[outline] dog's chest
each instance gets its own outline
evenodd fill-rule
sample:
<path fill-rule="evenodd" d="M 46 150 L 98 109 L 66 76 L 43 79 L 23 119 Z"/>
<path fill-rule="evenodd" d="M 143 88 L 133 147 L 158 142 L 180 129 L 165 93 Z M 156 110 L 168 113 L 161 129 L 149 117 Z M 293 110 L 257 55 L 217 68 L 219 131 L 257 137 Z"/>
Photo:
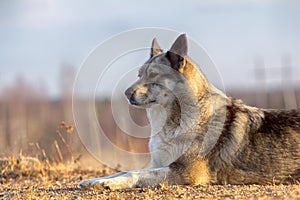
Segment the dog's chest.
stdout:
<path fill-rule="evenodd" d="M 162 106 L 158 105 L 153 105 L 152 107 L 147 109 L 147 116 L 149 120 L 151 127 L 151 135 L 155 135 L 160 132 L 166 123 L 167 117 L 167 113 L 165 109 Z"/>
<path fill-rule="evenodd" d="M 162 167 L 167 166 L 178 159 L 182 154 L 183 144 L 181 140 L 181 142 L 176 138 L 171 139 L 167 137 L 166 137 L 165 133 L 160 132 L 156 135 L 152 136 L 149 143 L 149 146 L 151 154 L 152 167 Z"/>
<path fill-rule="evenodd" d="M 167 113 L 168 115 L 168 110 L 158 105 L 156 105 L 147 110 L 147 114 L 151 125 L 151 136 L 149 144 L 149 147 L 151 155 L 152 167 L 162 167 L 167 166 L 176 160 L 185 153 L 186 153 L 188 148 L 190 147 L 191 143 L 195 137 L 194 134 L 189 133 L 189 126 L 183 124 L 187 124 L 182 122 L 182 125 L 178 125 L 165 122 L 168 120 Z"/>
<path fill-rule="evenodd" d="M 172 137 L 172 127 L 166 127 L 167 114 L 165 109 L 158 105 L 156 105 L 151 107 L 151 109 L 147 109 L 147 115 L 151 125 L 151 136 L 149 144 L 149 147 L 151 155 L 152 167 L 158 167 L 167 166 L 174 161 L 178 157 L 177 155 L 178 149 L 177 151 L 176 141 L 177 140 Z"/>

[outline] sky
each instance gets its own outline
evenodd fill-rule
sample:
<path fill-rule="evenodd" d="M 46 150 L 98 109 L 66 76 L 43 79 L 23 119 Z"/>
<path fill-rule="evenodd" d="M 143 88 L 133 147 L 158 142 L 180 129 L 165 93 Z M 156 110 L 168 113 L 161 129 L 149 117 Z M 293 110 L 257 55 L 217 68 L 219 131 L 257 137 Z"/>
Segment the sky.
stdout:
<path fill-rule="evenodd" d="M 171 29 L 185 33 L 195 41 L 202 45 L 215 63 L 222 77 L 226 88 L 249 87 L 258 87 L 254 83 L 254 61 L 260 58 L 264 61 L 267 70 L 267 82 L 270 87 L 275 86 L 281 83 L 280 67 L 282 66 L 282 57 L 287 56 L 291 57 L 292 73 L 289 78 L 296 86 L 300 81 L 300 2 L 290 0 L 280 1 L 260 0 L 240 1 L 236 0 L 186 1 L 175 0 L 171 1 L 142 1 L 138 0 L 126 1 L 116 0 L 106 1 L 90 0 L 86 1 L 80 0 L 76 1 L 66 0 L 0 0 L 0 88 L 13 84 L 15 78 L 21 76 L 33 84 L 46 84 L 51 96 L 60 96 L 60 67 L 67 64 L 78 70 L 85 59 L 96 46 L 111 36 L 131 29 L 147 27 L 157 27 Z"/>

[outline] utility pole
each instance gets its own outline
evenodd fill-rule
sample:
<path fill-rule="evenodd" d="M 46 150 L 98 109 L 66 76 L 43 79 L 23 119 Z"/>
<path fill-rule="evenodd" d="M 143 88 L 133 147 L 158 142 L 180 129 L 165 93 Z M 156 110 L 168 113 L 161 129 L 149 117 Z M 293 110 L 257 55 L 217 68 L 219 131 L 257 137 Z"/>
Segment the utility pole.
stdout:
<path fill-rule="evenodd" d="M 297 108 L 297 104 L 295 92 L 293 84 L 293 74 L 292 70 L 291 57 L 288 55 L 286 55 L 282 57 L 281 76 L 282 86 L 283 84 L 283 91 L 284 107 L 287 109 L 293 109 Z"/>
<path fill-rule="evenodd" d="M 257 57 L 254 61 L 254 76 L 256 85 L 255 100 L 255 104 L 260 107 L 267 108 L 268 106 L 268 95 L 266 89 L 266 72 L 265 65 L 264 61 L 262 57 Z"/>

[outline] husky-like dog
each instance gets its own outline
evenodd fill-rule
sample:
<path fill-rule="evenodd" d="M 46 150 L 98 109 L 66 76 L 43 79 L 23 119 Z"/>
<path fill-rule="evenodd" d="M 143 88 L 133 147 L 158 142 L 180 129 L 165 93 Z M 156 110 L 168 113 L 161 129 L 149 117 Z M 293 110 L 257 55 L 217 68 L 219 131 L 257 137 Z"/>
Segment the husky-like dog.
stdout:
<path fill-rule="evenodd" d="M 186 35 L 182 34 L 176 40 L 168 52 L 163 52 L 155 39 L 153 39 L 150 58 L 139 70 L 139 78 L 125 93 L 130 103 L 135 106 L 146 108 L 151 127 L 150 151 L 151 155 L 151 167 L 145 169 L 123 172 L 107 177 L 85 180 L 79 183 L 81 187 L 91 186 L 118 189 L 156 185 L 163 182 L 171 184 L 189 184 L 193 185 L 204 184 L 248 184 L 289 183 L 300 179 L 300 110 L 275 110 L 261 109 L 245 105 L 239 100 L 232 99 L 211 85 L 199 69 L 187 55 L 188 48 Z"/>

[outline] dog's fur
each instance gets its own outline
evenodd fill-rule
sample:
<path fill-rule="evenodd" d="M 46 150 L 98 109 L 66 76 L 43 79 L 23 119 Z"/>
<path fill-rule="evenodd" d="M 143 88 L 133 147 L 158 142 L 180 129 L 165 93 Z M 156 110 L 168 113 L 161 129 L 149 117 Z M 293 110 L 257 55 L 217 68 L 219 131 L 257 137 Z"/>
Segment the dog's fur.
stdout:
<path fill-rule="evenodd" d="M 187 55 L 187 39 L 185 34 L 178 37 L 168 52 L 163 52 L 155 39 L 153 40 L 150 59 L 139 69 L 139 79 L 124 92 L 132 105 L 146 108 L 148 117 L 152 128 L 151 132 L 150 147 L 152 166 L 146 169 L 119 173 L 111 176 L 95 179 L 85 180 L 80 183 L 80 187 L 94 186 L 107 187 L 113 189 L 117 189 L 148 186 L 166 182 L 170 184 L 252 184 L 285 183 L 292 182 L 300 178 L 300 110 L 268 110 L 247 106 L 240 101 L 228 97 L 210 84 L 198 68 Z"/>

